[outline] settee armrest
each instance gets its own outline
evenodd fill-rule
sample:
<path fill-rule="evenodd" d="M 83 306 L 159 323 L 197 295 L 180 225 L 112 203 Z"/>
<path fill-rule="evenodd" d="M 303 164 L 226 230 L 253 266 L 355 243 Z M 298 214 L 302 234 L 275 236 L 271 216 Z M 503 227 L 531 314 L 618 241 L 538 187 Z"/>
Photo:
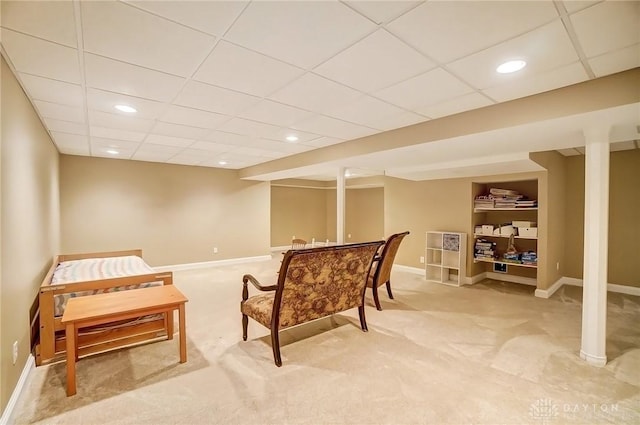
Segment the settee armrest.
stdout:
<path fill-rule="evenodd" d="M 242 298 L 245 302 L 248 298 L 248 282 L 251 282 L 255 288 L 261 291 L 273 291 L 277 289 L 277 285 L 273 285 L 265 286 L 261 285 L 259 281 L 255 277 L 250 274 L 245 274 L 243 277 L 243 287 Z"/>

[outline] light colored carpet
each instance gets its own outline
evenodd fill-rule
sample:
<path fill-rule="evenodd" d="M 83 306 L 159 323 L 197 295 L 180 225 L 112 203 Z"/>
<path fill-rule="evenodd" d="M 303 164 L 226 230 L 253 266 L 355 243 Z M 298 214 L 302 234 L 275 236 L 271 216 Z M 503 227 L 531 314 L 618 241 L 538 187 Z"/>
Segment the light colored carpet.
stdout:
<path fill-rule="evenodd" d="M 175 273 L 175 283 L 187 296 L 188 363 L 178 364 L 178 338 L 81 359 L 77 366 L 78 395 L 65 397 L 65 363 L 35 368 L 14 411 L 12 423 L 67 424 L 546 424 L 640 423 L 640 299 L 630 296 L 609 293 L 607 367 L 591 367 L 578 358 L 581 329 L 581 288 L 565 288 L 546 301 L 533 296 L 534 287 L 490 281 L 459 288 L 430 283 L 418 275 L 396 271 L 392 278 L 395 300 L 389 300 L 384 289 L 381 293 L 383 311 L 376 311 L 368 291 L 366 312 L 369 332 L 361 332 L 356 310 L 287 330 L 281 333 L 283 367 L 274 366 L 268 329 L 250 320 L 248 342 L 241 341 L 241 275 L 252 272 L 264 283 L 274 283 L 280 259 Z"/>

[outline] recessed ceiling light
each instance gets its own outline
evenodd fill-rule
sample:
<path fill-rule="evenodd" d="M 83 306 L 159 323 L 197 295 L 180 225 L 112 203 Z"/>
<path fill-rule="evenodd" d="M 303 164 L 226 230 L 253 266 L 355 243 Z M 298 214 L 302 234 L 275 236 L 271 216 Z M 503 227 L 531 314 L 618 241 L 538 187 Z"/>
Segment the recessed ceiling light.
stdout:
<path fill-rule="evenodd" d="M 503 74 L 516 72 L 522 69 L 526 66 L 526 62 L 523 60 L 511 60 L 513 61 L 508 61 L 502 64 L 496 68 L 496 71 Z"/>
<path fill-rule="evenodd" d="M 106 150 L 106 152 L 112 155 L 116 155 L 119 154 L 119 151 L 114 149 L 110 149 Z"/>
<path fill-rule="evenodd" d="M 115 105 L 115 109 L 120 110 L 118 111 L 129 113 L 133 113 L 137 112 L 137 110 L 131 106 L 119 104 L 120 105 Z"/>
<path fill-rule="evenodd" d="M 228 163 L 227 161 L 223 160 L 222 160 L 217 163 L 220 165 L 227 165 Z"/>
<path fill-rule="evenodd" d="M 290 142 L 295 142 L 299 140 L 299 138 L 295 135 L 290 135 L 286 137 L 286 140 Z"/>

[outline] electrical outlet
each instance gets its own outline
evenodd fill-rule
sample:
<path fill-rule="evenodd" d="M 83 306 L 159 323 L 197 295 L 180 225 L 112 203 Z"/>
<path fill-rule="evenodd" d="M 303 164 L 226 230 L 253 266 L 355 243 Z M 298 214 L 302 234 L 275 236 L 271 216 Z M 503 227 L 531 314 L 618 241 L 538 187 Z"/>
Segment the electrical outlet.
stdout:
<path fill-rule="evenodd" d="M 347 235 L 348 239 L 351 239 L 351 234 L 350 233 Z"/>
<path fill-rule="evenodd" d="M 294 234 L 292 237 L 292 241 L 294 239 L 296 239 L 296 237 Z"/>
<path fill-rule="evenodd" d="M 556 268 L 559 272 L 560 265 L 559 261 L 558 263 L 557 261 Z"/>
<path fill-rule="evenodd" d="M 18 341 L 14 341 L 12 351 L 12 356 L 13 364 L 15 365 L 17 360 L 18 354 Z"/>
<path fill-rule="evenodd" d="M 213 248 L 213 253 L 216 254 L 218 253 L 218 248 L 216 247 Z"/>
<path fill-rule="evenodd" d="M 421 264 L 424 264 L 425 260 L 425 257 L 424 256 L 420 256 L 420 260 L 419 260 Z"/>

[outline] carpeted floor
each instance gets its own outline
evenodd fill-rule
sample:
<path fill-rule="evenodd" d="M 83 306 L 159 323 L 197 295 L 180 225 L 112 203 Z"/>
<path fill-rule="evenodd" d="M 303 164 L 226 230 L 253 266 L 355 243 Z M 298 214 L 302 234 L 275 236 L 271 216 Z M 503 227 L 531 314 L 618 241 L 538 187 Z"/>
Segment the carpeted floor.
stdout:
<path fill-rule="evenodd" d="M 581 288 L 565 287 L 548 300 L 533 297 L 533 287 L 487 280 L 476 285 L 457 288 L 426 282 L 422 276 L 396 270 L 392 278 L 395 300 L 389 300 L 381 290 L 383 311 L 376 311 L 368 291 L 366 312 L 369 332 L 361 332 L 356 310 L 281 332 L 283 367 L 274 366 L 268 330 L 250 320 L 248 341 L 242 341 L 239 307 L 242 275 L 250 272 L 265 283 L 274 283 L 280 259 L 175 273 L 175 284 L 190 300 L 187 304 L 188 363 L 178 364 L 178 338 L 81 359 L 77 367 L 78 395 L 66 398 L 64 362 L 34 369 L 9 423 L 24 424 L 559 424 L 640 423 L 640 298 L 609 293 L 607 367 L 591 367 L 578 358 L 581 329 Z"/>

